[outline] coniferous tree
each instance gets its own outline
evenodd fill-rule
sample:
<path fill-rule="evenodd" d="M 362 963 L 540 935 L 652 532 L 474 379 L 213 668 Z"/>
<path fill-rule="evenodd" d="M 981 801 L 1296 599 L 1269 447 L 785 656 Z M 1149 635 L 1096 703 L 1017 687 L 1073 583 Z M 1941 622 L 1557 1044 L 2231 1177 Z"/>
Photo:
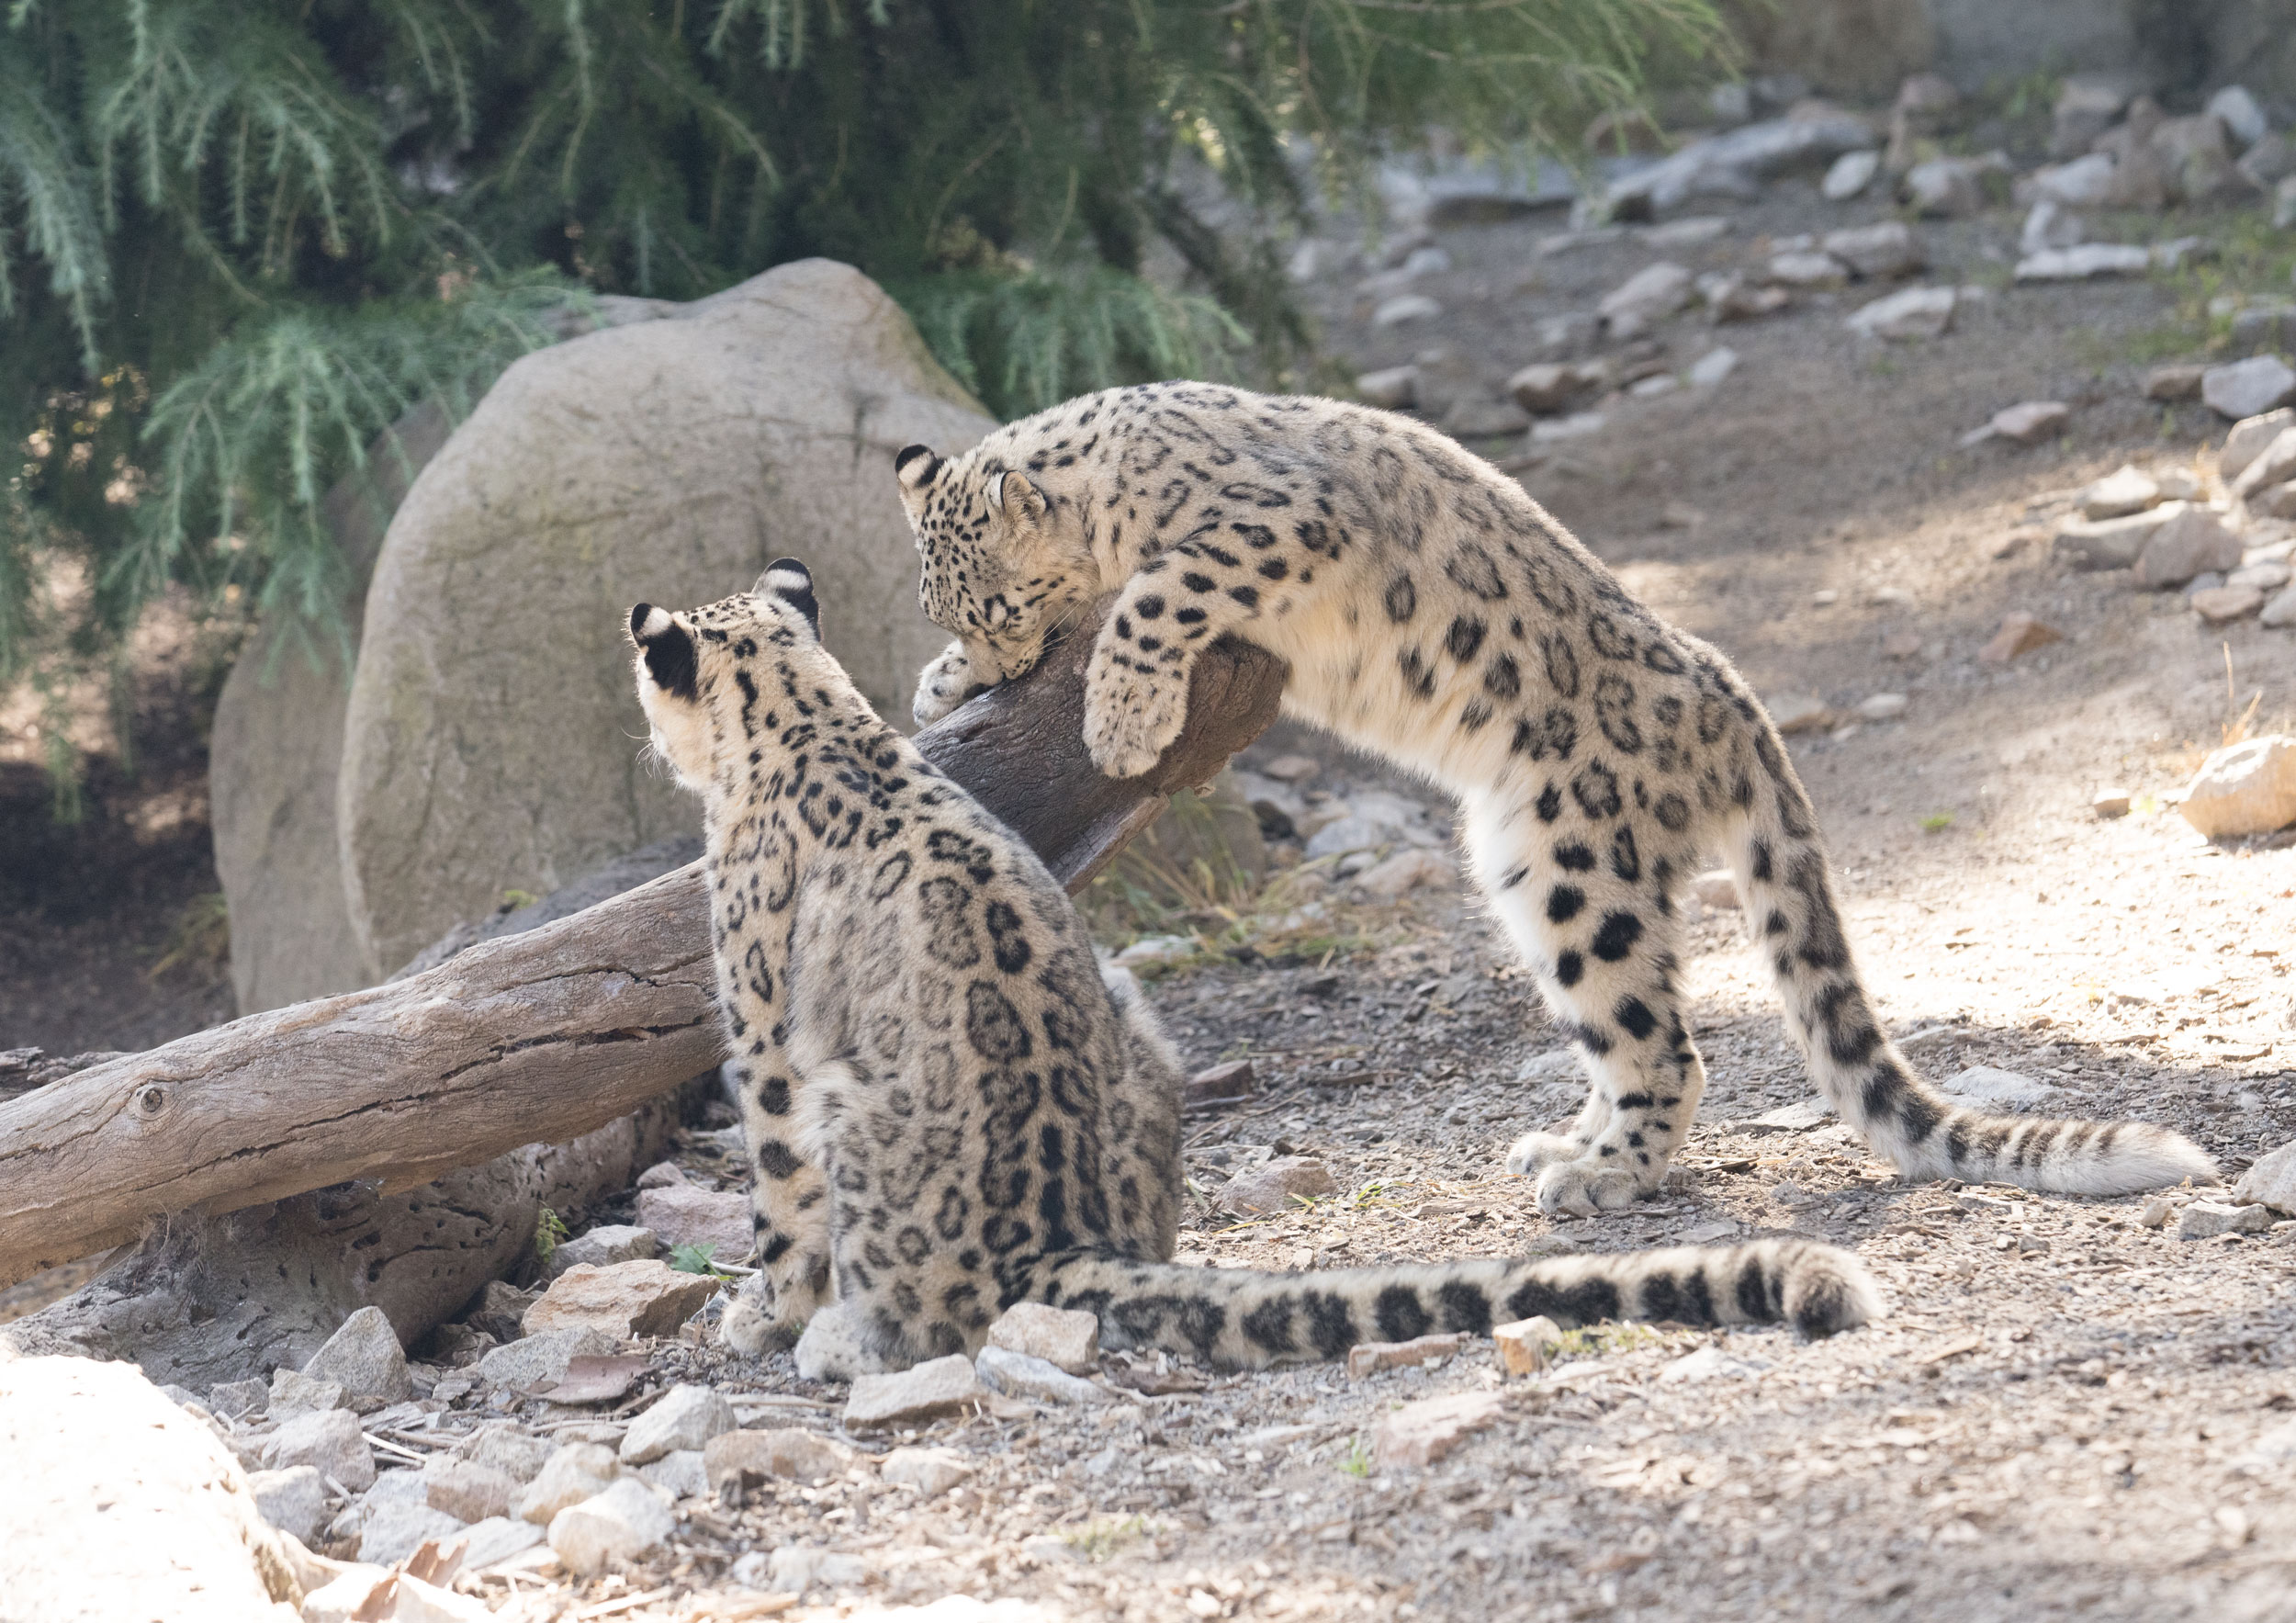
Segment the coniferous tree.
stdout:
<path fill-rule="evenodd" d="M 426 396 L 459 411 L 512 357 L 546 342 L 591 292 L 690 299 L 809 254 L 850 261 L 888 287 L 945 363 L 996 411 L 1013 415 L 1109 382 L 1238 367 L 1277 378 L 1307 337 L 1278 270 L 1277 247 L 1319 187 L 1345 189 L 1371 158 L 1439 126 L 1473 141 L 1538 141 L 1634 95 L 1654 60 L 1692 61 L 1722 43 L 1707 0 L 8 0 L 0 17 L 0 439 L 17 449 L 0 482 L 0 684 L 99 658 L 170 581 L 326 620 L 345 582 L 317 504 L 388 423 Z M 1159 242 L 1187 268 L 1183 292 L 1140 274 Z M 1217 228 L 1203 205 L 1208 175 L 1227 204 Z"/>

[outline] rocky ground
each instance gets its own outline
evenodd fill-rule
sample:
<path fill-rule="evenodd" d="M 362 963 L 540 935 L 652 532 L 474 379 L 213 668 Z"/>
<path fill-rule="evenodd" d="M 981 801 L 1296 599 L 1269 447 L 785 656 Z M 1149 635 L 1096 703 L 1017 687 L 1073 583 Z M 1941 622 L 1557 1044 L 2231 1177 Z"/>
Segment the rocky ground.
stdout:
<path fill-rule="evenodd" d="M 2198 1196 L 2090 1200 L 1900 1181 L 1816 1104 L 1726 894 L 1687 907 L 1686 979 L 1712 1083 L 1664 1198 L 1601 1220 L 1548 1219 L 1499 1165 L 1517 1132 L 1571 1113 L 1583 1087 L 1479 905 L 1456 881 L 1444 807 L 1324 739 L 1284 728 L 1241 763 L 1273 857 L 1195 870 L 1160 900 L 1149 872 L 1091 904 L 1198 1068 L 1248 1060 L 1252 1077 L 1190 1119 L 1187 1259 L 1276 1268 L 1804 1234 L 1854 1247 L 1885 1288 L 1888 1317 L 1831 1342 L 1657 1326 L 1569 1337 L 1543 1372 L 1504 1376 L 1490 1340 L 1361 1377 L 1336 1366 L 1242 1378 L 1110 1358 L 1081 1384 L 1030 1364 L 934 1372 L 938 1399 L 806 1383 L 788 1358 L 740 1361 L 682 1317 L 707 1280 L 630 1258 L 738 1223 L 738 1158 L 722 1125 L 690 1131 L 676 1159 L 568 1252 L 604 1270 L 567 1274 L 540 1307 L 504 1286 L 404 1368 L 355 1334 L 307 1380 L 195 1395 L 292 1529 L 328 1559 L 392 1564 L 433 1538 L 472 1541 L 441 1593 L 518 1618 L 967 1617 L 2296 1617 L 2296 1193 L 2229 1215 Z M 2270 235 L 2253 198 L 2161 212 L 2090 209 L 2089 234 L 2111 242 L 2213 237 L 2215 261 L 2107 281 L 2016 282 L 2026 209 L 1996 202 L 1907 223 L 1922 271 L 1906 278 L 1773 280 L 1795 238 L 1908 218 L 1881 192 L 1839 201 L 1790 176 L 1740 203 L 1687 202 L 1673 227 L 1573 231 L 1557 215 L 1431 228 L 1417 271 L 1328 242 L 1308 285 L 1346 372 L 1414 370 L 1412 397 L 1509 467 L 1658 610 L 1728 651 L 1782 716 L 1830 840 L 1860 960 L 1896 1034 L 1932 1078 L 2013 1108 L 2172 1123 L 2238 1176 L 2296 1132 L 2296 840 L 2202 840 L 2175 807 L 2203 757 L 2234 736 L 2296 732 L 2296 632 L 2262 623 L 2266 594 L 2212 623 L 2181 580 L 2156 591 L 2095 561 L 2084 492 L 2125 463 L 2188 497 L 2237 544 L 2215 574 L 2279 562 L 2290 529 L 2229 489 L 2220 461 L 2231 415 L 2145 392 L 2156 365 L 2242 359 L 2233 312 L 2287 297 L 2296 239 Z M 1694 309 L 1596 326 L 1604 299 L 1657 262 L 1791 291 L 1774 313 L 1712 326 Z M 1906 282 L 1957 290 L 1943 331 L 1899 343 L 1858 335 L 1844 321 Z M 1610 368 L 1514 419 L 1509 384 L 1538 361 Z M 2036 443 L 1968 434 L 2028 400 L 2066 408 Z M 2009 658 L 1981 655 L 2020 612 L 2056 635 Z M 1312 1195 L 1250 1215 L 1247 1196 L 1277 1180 Z M 1683 381 L 1718 346 L 1735 357 L 1715 382 Z"/>

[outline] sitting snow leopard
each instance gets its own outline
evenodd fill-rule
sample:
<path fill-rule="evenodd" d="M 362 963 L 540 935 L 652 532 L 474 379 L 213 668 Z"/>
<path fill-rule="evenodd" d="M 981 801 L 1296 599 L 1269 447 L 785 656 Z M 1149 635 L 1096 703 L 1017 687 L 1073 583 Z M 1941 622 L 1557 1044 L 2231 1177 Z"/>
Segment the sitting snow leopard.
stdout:
<path fill-rule="evenodd" d="M 1035 665 L 1048 640 L 1103 593 L 1119 592 L 1087 668 L 1086 743 L 1111 777 L 1144 772 L 1181 731 L 1194 657 L 1214 637 L 1232 633 L 1289 661 L 1286 709 L 1435 781 L 1458 797 L 1470 866 L 1592 1074 L 1591 1098 L 1566 1133 L 1525 1133 L 1506 1157 L 1509 1170 L 1535 1174 L 1543 1208 L 1580 1212 L 1623 1206 L 1655 1190 L 1694 1118 L 1705 1074 L 1682 1018 L 1674 890 L 1712 845 L 1723 847 L 1783 994 L 1788 1023 L 1828 1102 L 1903 1172 L 2093 1194 L 2214 1178 L 2208 1156 L 2176 1133 L 2145 1124 L 1994 1117 L 1953 1105 L 1926 1087 L 1885 1038 L 1851 960 L 1811 806 L 1767 716 L 1721 653 L 1653 615 L 1511 479 L 1412 419 L 1343 402 L 1174 383 L 1099 392 L 1004 427 L 953 460 L 915 445 L 896 456 L 895 472 L 922 556 L 924 612 L 959 639 L 922 676 L 914 708 L 920 723 Z"/>
<path fill-rule="evenodd" d="M 1466 1261 L 1302 1275 L 1176 1266 L 1180 1075 L 1173 1050 L 1124 972 L 1103 976 L 1070 901 L 1034 855 L 872 711 L 818 639 L 818 608 L 805 568 L 782 559 L 747 594 L 680 614 L 640 603 L 631 613 L 636 683 L 657 752 L 703 801 L 720 997 L 752 1167 L 758 1266 L 724 1324 L 728 1342 L 753 1354 L 812 1320 L 851 1361 L 806 1370 L 835 1375 L 977 1349 L 1004 1307 L 1031 1300 L 1097 1312 L 1106 1346 L 1165 1348 L 1231 1369 L 1338 1357 L 1357 1341 L 1491 1326 L 1537 1313 L 1566 1326 L 1620 1315 L 1718 1324 L 1785 1322 L 1814 1335 L 1851 1328 L 1880 1311 L 1857 1259 L 1824 1245 L 1793 1241 L 1539 1260 Z"/>

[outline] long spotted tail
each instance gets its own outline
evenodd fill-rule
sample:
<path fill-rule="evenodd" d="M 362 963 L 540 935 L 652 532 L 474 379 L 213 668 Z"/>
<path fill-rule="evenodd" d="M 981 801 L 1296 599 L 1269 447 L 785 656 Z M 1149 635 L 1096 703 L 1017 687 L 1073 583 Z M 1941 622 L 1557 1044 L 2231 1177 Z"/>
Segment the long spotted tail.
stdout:
<path fill-rule="evenodd" d="M 2071 1193 L 2121 1194 L 2216 1177 L 2212 1162 L 2196 1144 L 2169 1129 L 2134 1121 L 2086 1121 L 1991 1115 L 1955 1105 L 1929 1087 L 1886 1039 L 1855 968 L 1806 796 L 1767 722 L 1757 716 L 1749 742 L 1769 783 L 1752 793 L 1746 816 L 1735 825 L 1729 851 L 1749 929 L 1771 962 L 1791 1031 L 1823 1096 L 1875 1149 L 1909 1178 L 1950 1177 Z"/>
<path fill-rule="evenodd" d="M 1120 1260 L 1078 1254 L 1048 1264 L 1039 1281 L 1039 1298 L 1099 1314 L 1103 1344 L 1113 1348 L 1164 1348 L 1228 1369 L 1342 1358 L 1356 1343 L 1446 1332 L 1489 1333 L 1493 1326 L 1543 1314 L 1565 1329 L 1613 1319 L 1666 1320 L 1698 1325 L 1789 1324 L 1806 1336 L 1825 1336 L 1864 1324 L 1883 1312 L 1877 1291 L 1853 1255 L 1818 1242 L 1766 1240 L 1739 1245 L 1516 1260 L 1482 1259 L 1293 1274 Z"/>

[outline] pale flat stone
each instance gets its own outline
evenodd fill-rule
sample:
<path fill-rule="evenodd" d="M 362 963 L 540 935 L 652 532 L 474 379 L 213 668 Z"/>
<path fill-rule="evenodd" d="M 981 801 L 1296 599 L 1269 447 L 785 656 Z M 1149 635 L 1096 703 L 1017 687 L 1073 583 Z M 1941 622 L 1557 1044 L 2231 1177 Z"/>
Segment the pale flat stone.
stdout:
<path fill-rule="evenodd" d="M 1847 319 L 1845 325 L 1860 335 L 1896 342 L 1911 342 L 1938 337 L 1950 327 L 1958 297 L 1952 287 L 1915 287 L 1899 291 L 1866 304 Z"/>
<path fill-rule="evenodd" d="M 1856 714 L 1867 722 L 1881 722 L 1902 718 L 1909 705 L 1909 698 L 1904 693 L 1884 693 L 1871 695 L 1856 706 Z"/>
<path fill-rule="evenodd" d="M 675 1517 L 655 1490 L 636 1477 L 624 1477 L 600 1493 L 558 1512 L 550 1522 L 547 1535 L 551 1549 L 570 1572 L 584 1577 L 596 1575 L 617 1563 L 634 1560 L 660 1546 L 675 1527 Z"/>
<path fill-rule="evenodd" d="M 848 1429 L 876 1429 L 920 1425 L 983 1404 L 990 1394 L 975 1371 L 973 1361 L 959 1353 L 918 1364 L 906 1371 L 862 1375 L 854 1380 L 843 1416 Z"/>
<path fill-rule="evenodd" d="M 1462 1333 L 1423 1336 L 1404 1342 L 1361 1343 L 1350 1348 L 1345 1360 L 1346 1372 L 1351 1379 L 1363 1379 L 1384 1370 L 1437 1363 L 1455 1355 L 1464 1347 L 1467 1337 Z"/>
<path fill-rule="evenodd" d="M 2211 840 L 2274 831 L 2296 820 L 2296 739 L 2283 735 L 2268 735 L 2218 750 L 2208 758 L 2189 786 L 2179 812 L 2190 825 Z"/>
<path fill-rule="evenodd" d="M 564 1381 L 573 1358 L 610 1356 L 620 1348 L 621 1336 L 594 1327 L 553 1328 L 530 1335 L 487 1352 L 474 1367 L 475 1373 L 487 1381 L 516 1391 L 545 1392 Z"/>
<path fill-rule="evenodd" d="M 1910 274 L 1922 268 L 1925 257 L 1919 241 L 1905 222 L 1892 220 L 1864 227 L 1842 229 L 1828 232 L 1819 241 L 1823 252 L 1847 265 L 1860 276 L 1877 279 Z"/>
<path fill-rule="evenodd" d="M 638 1225 L 599 1225 L 556 1247 L 546 1271 L 552 1279 L 576 1266 L 602 1267 L 627 1261 L 657 1257 L 663 1244 L 651 1229 Z M 749 1242 L 745 1237 L 742 1247 L 747 1251 Z"/>
<path fill-rule="evenodd" d="M 1532 1375 L 1547 1369 L 1564 1334 L 1552 1320 L 1542 1315 L 1495 1327 L 1492 1333 L 1498 1365 L 1506 1376 Z"/>
<path fill-rule="evenodd" d="M 574 1443 L 560 1447 L 515 1504 L 512 1514 L 529 1522 L 547 1526 L 561 1510 L 601 1493 L 622 1474 L 614 1451 L 600 1444 Z"/>
<path fill-rule="evenodd" d="M 1423 294 L 1403 294 L 1383 300 L 1374 310 L 1370 323 L 1375 330 L 1432 319 L 1441 315 L 1443 307 L 1436 299 Z"/>
<path fill-rule="evenodd" d="M 902 1448 L 886 1454 L 880 1466 L 881 1479 L 889 1484 L 913 1486 L 923 1499 L 931 1499 L 948 1491 L 974 1473 L 974 1468 L 956 1450 L 945 1448 Z"/>
<path fill-rule="evenodd" d="M 1788 735 L 1826 729 L 1833 724 L 1834 711 L 1825 702 L 1812 695 L 1796 693 L 1782 693 L 1765 699 L 1764 706 L 1778 732 Z"/>
<path fill-rule="evenodd" d="M 350 1623 L 382 1584 L 394 1576 L 388 1567 L 367 1563 L 355 1563 L 319 1587 L 306 1592 L 299 1609 L 301 1623 Z"/>
<path fill-rule="evenodd" d="M 2260 623 L 2268 627 L 2279 628 L 2296 626 L 2296 584 L 2284 589 L 2266 603 L 2259 614 Z"/>
<path fill-rule="evenodd" d="M 2138 584 L 2154 589 L 2180 585 L 2205 572 L 2227 570 L 2240 566 L 2244 549 L 2238 537 L 2214 514 L 2200 507 L 2187 507 L 2155 531 L 2144 545 L 2133 565 Z"/>
<path fill-rule="evenodd" d="M 636 1474 L 643 1480 L 676 1499 L 707 1496 L 712 1488 L 701 1449 L 677 1449 L 637 1468 Z"/>
<path fill-rule="evenodd" d="M 975 1359 L 977 1377 L 991 1389 L 1006 1396 L 1052 1403 L 1094 1405 L 1113 1402 L 1112 1394 L 1094 1383 L 1065 1372 L 1046 1359 L 999 1347 L 985 1347 Z"/>
<path fill-rule="evenodd" d="M 2197 1200 L 2188 1203 L 2178 1216 L 2177 1234 L 2179 1240 L 2208 1238 L 2225 1234 L 2256 1234 L 2267 1231 L 2273 1222 L 2270 1208 L 2261 1204 L 2233 1204 L 2206 1200 Z"/>
<path fill-rule="evenodd" d="M 381 1309 L 370 1305 L 354 1312 L 302 1368 L 306 1375 L 339 1382 L 347 1395 L 380 1397 L 387 1402 L 398 1402 L 412 1396 L 412 1385 L 403 1350 Z"/>
<path fill-rule="evenodd" d="M 1842 153 L 1829 168 L 1821 183 L 1821 194 L 1829 201 L 1847 201 L 1862 194 L 1873 179 L 1879 167 L 1881 156 L 1877 151 L 1866 150 Z"/>
<path fill-rule="evenodd" d="M 387 1567 L 402 1561 L 431 1540 L 448 1540 L 459 1535 L 466 1524 L 459 1518 L 426 1505 L 394 1503 L 377 1509 L 366 1518 L 359 1534 L 358 1550 L 360 1560 Z"/>
<path fill-rule="evenodd" d="M 2054 535 L 2053 551 L 2076 569 L 2091 571 L 2132 567 L 2151 537 L 2170 522 L 2192 509 L 2180 500 L 2118 518 L 2099 521 L 2071 520 L 2060 524 Z"/>
<path fill-rule="evenodd" d="M 559 1447 L 554 1440 L 527 1432 L 511 1422 L 497 1422 L 483 1426 L 454 1446 L 450 1456 L 500 1471 L 520 1483 L 531 1482 Z"/>
<path fill-rule="evenodd" d="M 1355 876 L 1355 883 L 1375 898 L 1391 901 L 1416 888 L 1441 887 L 1457 882 L 1457 867 L 1439 852 L 1418 848 L 1398 851 Z"/>
<path fill-rule="evenodd" d="M 657 1260 L 637 1260 L 597 1268 L 579 1266 L 568 1270 L 527 1310 L 524 1325 L 529 1336 L 557 1329 L 592 1329 L 619 1339 L 672 1336 L 718 1289 L 714 1278 L 680 1272 Z"/>
<path fill-rule="evenodd" d="M 711 1437 L 736 1429 L 737 1423 L 731 1405 L 711 1387 L 680 1383 L 632 1421 L 620 1447 L 620 1461 L 625 1467 L 642 1465 L 674 1450 L 703 1448 Z"/>
<path fill-rule="evenodd" d="M 2219 476 L 2228 486 L 2236 482 L 2251 462 L 2296 423 L 2296 408 L 2282 408 L 2241 421 L 2228 432 L 2218 456 Z"/>
<path fill-rule="evenodd" d="M 2063 1090 L 2021 1074 L 1992 1066 L 1979 1065 L 1967 1068 L 1939 1085 L 1943 1092 L 1957 1098 L 1988 1105 L 2024 1110 L 2039 1106 L 2061 1097 Z"/>
<path fill-rule="evenodd" d="M 1098 1318 L 1092 1313 L 1023 1301 L 1007 1309 L 987 1330 L 986 1345 L 1041 1358 L 1073 1375 L 1088 1375 L 1098 1369 Z"/>
<path fill-rule="evenodd" d="M 703 1448 L 703 1463 L 708 1479 L 714 1485 L 731 1478 L 781 1478 L 805 1483 L 843 1475 L 859 1458 L 855 1450 L 831 1438 L 800 1427 L 732 1430 L 711 1438 Z"/>
<path fill-rule="evenodd" d="M 2032 444 L 2060 431 L 2069 420 L 2070 409 L 2061 401 L 2035 400 L 2018 403 L 1996 412 L 1987 424 L 1994 434 L 2023 444 Z"/>
<path fill-rule="evenodd" d="M 1380 1466 L 1390 1468 L 1424 1467 L 1444 1459 L 1469 1437 L 1495 1424 L 1504 1411 L 1504 1400 L 1496 1392 L 1469 1392 L 1418 1401 L 1381 1417 L 1374 1436 L 1374 1458 Z"/>
<path fill-rule="evenodd" d="M 1615 330 L 1630 323 L 1645 326 L 1672 315 L 1689 304 L 1694 295 L 1694 276 L 1685 266 L 1663 259 L 1647 266 L 1608 294 L 1598 303 L 1598 315 Z"/>
<path fill-rule="evenodd" d="M 2201 393 L 2205 403 L 2223 417 L 2238 420 L 2262 415 L 2296 400 L 2296 372 L 2276 355 L 2261 355 L 2212 367 L 2203 375 Z"/>
<path fill-rule="evenodd" d="M 274 1371 L 266 1407 L 271 1417 L 279 1420 L 289 1416 L 342 1408 L 347 1397 L 340 1382 L 312 1376 L 282 1367 Z"/>
<path fill-rule="evenodd" d="M 470 1526 L 462 1536 L 467 1541 L 463 1570 L 474 1573 L 524 1551 L 544 1541 L 545 1528 L 517 1517 L 491 1517 Z"/>
<path fill-rule="evenodd" d="M 2122 517 L 2150 509 L 2161 501 L 2161 487 L 2152 476 L 2126 463 L 2115 472 L 2088 485 L 2078 498 L 2082 513 L 2089 521 Z"/>
<path fill-rule="evenodd" d="M 2284 430 L 2257 451 L 2232 481 L 2233 494 L 2245 498 L 2252 498 L 2266 487 L 2280 484 L 2296 478 L 2296 425 Z"/>
<path fill-rule="evenodd" d="M 2212 625 L 2220 625 L 2244 618 L 2258 611 L 2265 601 L 2265 593 L 2256 587 L 2226 585 L 2193 591 L 2189 598 L 2190 606 L 2202 621 Z"/>
<path fill-rule="evenodd" d="M 2046 248 L 2020 259 L 2013 274 L 2019 282 L 2084 280 L 2102 276 L 2144 275 L 2154 267 L 2154 257 L 2148 247 L 2132 244 L 2084 243 L 2070 247 Z"/>

